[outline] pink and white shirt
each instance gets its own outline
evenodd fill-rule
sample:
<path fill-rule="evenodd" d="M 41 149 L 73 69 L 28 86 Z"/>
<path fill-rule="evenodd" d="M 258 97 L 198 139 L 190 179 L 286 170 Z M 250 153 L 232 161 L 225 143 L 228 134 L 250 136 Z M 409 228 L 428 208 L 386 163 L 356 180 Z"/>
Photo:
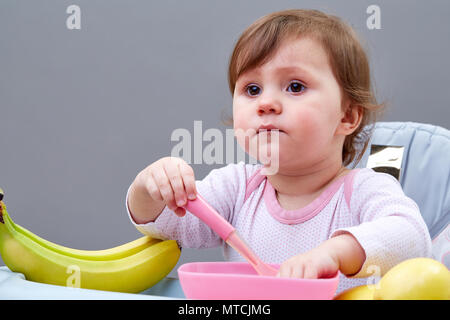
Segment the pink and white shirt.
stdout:
<path fill-rule="evenodd" d="M 399 182 L 390 175 L 376 172 L 371 169 L 355 169 L 335 181 L 322 192 L 320 196 L 304 208 L 293 210 L 285 210 L 278 202 L 274 188 L 264 175 L 259 174 L 263 165 L 240 162 L 217 169 L 213 169 L 202 181 L 196 181 L 197 192 L 228 221 L 234 226 L 240 235 L 259 257 L 267 263 L 280 264 L 292 256 L 309 251 L 328 239 L 346 232 L 353 235 L 365 251 L 366 260 L 358 273 L 348 278 L 341 274 L 337 293 L 351 287 L 374 282 L 386 272 L 401 261 L 415 257 L 432 257 L 432 246 L 430 236 L 426 225 L 415 202 L 404 194 Z M 127 205 L 128 216 L 133 224 L 141 233 L 162 239 L 175 239 L 181 247 L 196 248 L 206 248 L 223 246 L 225 261 L 245 261 L 242 257 L 203 222 L 193 215 L 188 213 L 181 219 L 166 206 L 156 221 L 145 224 L 137 224 L 132 218 Z M 375 279 L 362 279 L 371 276 Z"/>

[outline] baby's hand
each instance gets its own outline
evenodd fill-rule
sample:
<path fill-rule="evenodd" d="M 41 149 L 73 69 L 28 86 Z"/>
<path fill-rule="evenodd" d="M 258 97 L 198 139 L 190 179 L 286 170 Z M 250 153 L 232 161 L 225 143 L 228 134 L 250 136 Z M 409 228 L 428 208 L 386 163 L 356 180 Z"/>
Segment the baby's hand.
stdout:
<path fill-rule="evenodd" d="M 194 172 L 191 166 L 186 163 L 183 159 L 175 157 L 165 157 L 158 160 L 139 173 L 138 180 L 139 184 L 143 185 L 152 199 L 158 201 L 162 201 L 176 214 L 181 217 L 185 215 L 186 211 L 183 207 L 186 203 L 188 198 L 193 201 L 196 197 L 196 189 Z"/>
<path fill-rule="evenodd" d="M 276 276 L 281 277 L 302 278 L 311 279 L 324 278 L 334 276 L 339 269 L 339 262 L 337 257 L 325 246 L 320 246 L 305 253 L 294 256 L 282 263 Z"/>

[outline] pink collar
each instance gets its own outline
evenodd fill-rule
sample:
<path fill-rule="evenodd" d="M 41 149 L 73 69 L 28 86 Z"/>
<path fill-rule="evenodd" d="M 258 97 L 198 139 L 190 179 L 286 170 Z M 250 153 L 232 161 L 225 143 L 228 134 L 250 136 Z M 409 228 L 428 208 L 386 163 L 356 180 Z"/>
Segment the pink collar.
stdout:
<path fill-rule="evenodd" d="M 340 177 L 329 186 L 313 201 L 305 207 L 295 210 L 287 210 L 281 207 L 276 197 L 275 190 L 267 178 L 266 183 L 263 191 L 265 203 L 270 214 L 278 221 L 285 224 L 296 224 L 304 222 L 314 217 L 326 206 L 341 186 L 347 179 L 352 180 L 355 169 L 345 175 Z"/>

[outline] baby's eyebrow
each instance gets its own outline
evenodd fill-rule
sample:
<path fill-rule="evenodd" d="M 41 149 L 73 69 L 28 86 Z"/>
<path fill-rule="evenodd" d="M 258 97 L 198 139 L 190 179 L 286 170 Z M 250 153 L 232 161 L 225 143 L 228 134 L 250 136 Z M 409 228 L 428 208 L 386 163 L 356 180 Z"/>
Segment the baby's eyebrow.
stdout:
<path fill-rule="evenodd" d="M 304 77 L 308 79 L 315 79 L 313 70 L 311 71 L 304 67 L 296 65 L 288 65 L 284 66 L 276 67 L 273 70 L 282 75 L 293 73 L 299 74 L 302 77 Z M 257 68 L 252 69 L 240 75 L 238 81 L 246 81 L 256 76 L 257 77 L 262 75 L 261 67 L 257 67 Z"/>
<path fill-rule="evenodd" d="M 304 67 L 296 66 L 283 66 L 281 67 L 276 68 L 277 71 L 285 73 L 290 72 L 297 72 L 305 75 L 309 77 L 313 77 L 313 73 L 305 68 Z"/>

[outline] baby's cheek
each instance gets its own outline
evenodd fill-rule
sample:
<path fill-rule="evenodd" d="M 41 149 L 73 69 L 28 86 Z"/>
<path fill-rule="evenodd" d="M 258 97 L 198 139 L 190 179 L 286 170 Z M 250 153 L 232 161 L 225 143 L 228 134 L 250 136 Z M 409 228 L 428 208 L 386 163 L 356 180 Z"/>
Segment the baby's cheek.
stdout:
<path fill-rule="evenodd" d="M 304 109 L 299 111 L 296 115 L 297 121 L 303 125 L 301 126 L 307 129 L 311 129 L 315 128 L 318 123 L 319 122 L 321 117 L 322 117 L 318 111 L 313 109 L 314 108 L 306 108 Z"/>
<path fill-rule="evenodd" d="M 256 132 L 255 129 L 249 126 L 249 117 L 242 112 L 237 112 L 236 110 L 233 114 L 233 120 L 234 135 L 238 143 L 244 150 L 248 150 L 249 139 L 254 136 Z"/>
<path fill-rule="evenodd" d="M 312 112 L 300 114 L 297 118 L 297 122 L 296 131 L 300 139 L 307 142 L 314 144 L 319 144 L 328 130 L 323 120 L 320 116 Z"/>
<path fill-rule="evenodd" d="M 255 145 L 255 137 L 256 131 L 252 128 L 248 128 L 243 126 L 239 126 L 237 122 L 234 128 L 234 134 L 236 138 L 236 140 L 239 146 L 248 153 L 250 153 L 253 157 L 253 151 L 252 153 L 250 149 L 254 149 L 253 148 L 250 147 Z"/>
<path fill-rule="evenodd" d="M 234 96 L 233 101 L 233 118 L 235 126 L 238 122 L 239 126 L 238 124 L 239 128 L 242 124 L 243 120 L 249 116 L 245 113 L 246 107 L 245 109 L 246 105 L 242 99 L 242 98 Z"/>
<path fill-rule="evenodd" d="M 242 116 L 234 114 L 233 117 L 233 126 L 235 131 L 239 129 L 245 130 L 246 128 L 245 126 L 245 122 Z"/>

